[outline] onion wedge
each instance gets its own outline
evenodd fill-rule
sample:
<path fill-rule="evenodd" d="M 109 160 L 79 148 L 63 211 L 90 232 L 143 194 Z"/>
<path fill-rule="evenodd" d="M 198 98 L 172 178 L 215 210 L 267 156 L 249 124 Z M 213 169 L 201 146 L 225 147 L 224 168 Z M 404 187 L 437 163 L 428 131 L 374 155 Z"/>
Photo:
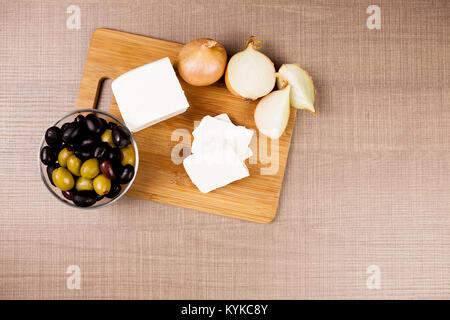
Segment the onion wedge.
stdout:
<path fill-rule="evenodd" d="M 259 131 L 266 136 L 272 139 L 278 139 L 286 129 L 290 113 L 290 96 L 291 86 L 288 85 L 278 91 L 274 91 L 263 98 L 258 103 L 254 113 L 254 117 L 256 125 Z"/>
<path fill-rule="evenodd" d="M 278 73 L 283 77 L 278 77 L 277 82 L 278 88 L 282 88 L 284 84 L 284 80 L 288 82 L 291 86 L 290 97 L 290 102 L 292 106 L 298 109 L 302 109 L 307 110 L 314 114 L 316 113 L 315 106 L 315 95 L 316 91 L 312 79 L 306 71 L 301 68 L 298 64 L 283 64 L 280 68 Z"/>

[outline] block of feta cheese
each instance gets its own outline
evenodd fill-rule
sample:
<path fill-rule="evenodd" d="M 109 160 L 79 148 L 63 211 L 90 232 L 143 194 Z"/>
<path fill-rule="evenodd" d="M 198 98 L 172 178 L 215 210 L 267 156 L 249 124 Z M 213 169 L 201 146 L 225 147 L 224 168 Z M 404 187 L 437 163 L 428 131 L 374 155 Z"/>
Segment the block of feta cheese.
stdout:
<path fill-rule="evenodd" d="M 253 154 L 248 146 L 253 136 L 253 131 L 241 126 L 235 126 L 226 114 L 222 114 L 215 117 L 205 116 L 193 133 L 194 139 L 191 150 L 192 154 L 183 161 L 184 168 L 193 183 L 201 192 L 206 193 L 235 181 L 249 176 L 249 171 L 243 162 Z"/>
<path fill-rule="evenodd" d="M 166 57 L 129 71 L 115 79 L 112 83 L 112 90 L 123 118 L 127 126 L 133 133 L 157 123 L 182 113 L 185 112 L 189 105 L 182 88 L 177 78 L 170 60 Z"/>

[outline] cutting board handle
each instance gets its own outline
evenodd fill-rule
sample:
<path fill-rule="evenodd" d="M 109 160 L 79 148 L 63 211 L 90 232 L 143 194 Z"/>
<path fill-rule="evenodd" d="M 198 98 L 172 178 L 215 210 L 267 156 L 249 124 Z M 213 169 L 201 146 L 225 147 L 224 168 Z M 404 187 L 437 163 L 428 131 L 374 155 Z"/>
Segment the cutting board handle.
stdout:
<path fill-rule="evenodd" d="M 94 76 L 87 75 L 85 74 L 82 79 L 80 86 L 85 90 L 80 90 L 78 98 L 76 105 L 76 109 L 97 109 L 97 105 L 100 94 L 101 89 L 103 86 L 105 80 L 110 79 L 105 76 L 99 78 Z"/>

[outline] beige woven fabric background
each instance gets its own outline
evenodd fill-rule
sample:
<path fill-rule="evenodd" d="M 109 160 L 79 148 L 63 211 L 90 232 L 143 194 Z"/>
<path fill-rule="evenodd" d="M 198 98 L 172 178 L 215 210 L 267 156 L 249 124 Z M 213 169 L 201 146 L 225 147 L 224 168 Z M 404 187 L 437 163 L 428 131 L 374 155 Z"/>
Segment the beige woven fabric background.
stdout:
<path fill-rule="evenodd" d="M 187 299 L 372 298 L 450 298 L 450 2 L 446 1 L 253 1 L 12 1 L 0 0 L 0 298 L 183 298 Z M 261 225 L 126 197 L 107 209 L 82 213 L 65 207 L 52 198 L 40 180 L 36 163 L 41 134 L 58 117 L 74 108 L 91 34 L 99 26 L 180 42 L 206 36 L 220 40 L 231 53 L 242 47 L 248 35 L 255 34 L 263 41 L 264 51 L 279 65 L 284 62 L 298 62 L 311 73 L 318 90 L 316 117 L 304 112 L 298 112 L 277 218 L 269 225 Z M 370 30 L 366 27 L 367 7 L 372 4 L 381 6 L 382 30 Z M 66 267 L 77 264 L 81 270 L 81 290 L 66 289 Z M 366 268 L 375 264 L 381 269 L 381 290 L 371 290 L 366 287 Z M 81 11 L 81 29 L 75 30 L 66 28 L 67 6 L 78 5 Z"/>

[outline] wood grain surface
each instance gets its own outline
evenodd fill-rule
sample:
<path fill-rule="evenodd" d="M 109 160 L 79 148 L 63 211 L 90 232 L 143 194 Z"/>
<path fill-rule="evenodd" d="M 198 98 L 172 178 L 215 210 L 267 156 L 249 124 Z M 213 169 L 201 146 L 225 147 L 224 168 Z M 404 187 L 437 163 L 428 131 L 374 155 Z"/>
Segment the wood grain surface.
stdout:
<path fill-rule="evenodd" d="M 227 1 L 118 1 L 19 1 L 0 1 L 0 205 L 0 298 L 7 299 L 114 299 L 291 299 L 450 298 L 450 3 L 445 0 L 389 0 Z M 110 207 L 85 213 L 64 206 L 53 199 L 40 180 L 36 162 L 40 140 L 46 128 L 57 118 L 75 107 L 92 34 L 95 29 L 103 27 L 183 43 L 199 37 L 212 37 L 222 43 L 230 54 L 238 51 L 250 33 L 262 39 L 264 52 L 279 66 L 286 62 L 298 62 L 312 75 L 317 88 L 317 116 L 298 111 L 276 217 L 270 224 L 258 224 L 126 196 Z M 369 5 L 378 5 L 381 10 L 381 29 L 369 30 L 366 25 Z M 67 270 L 73 264 L 81 270 L 81 288 L 72 290 L 67 288 Z M 380 271 L 380 289 L 369 289 L 367 268 L 376 265 Z M 99 101 L 101 109 L 108 110 L 110 103 L 105 85 Z M 79 7 L 80 26 L 76 29 L 71 17 L 77 9 L 71 5 Z"/>
<path fill-rule="evenodd" d="M 290 120 L 283 136 L 274 142 L 262 135 L 258 134 L 253 115 L 257 102 L 249 102 L 232 95 L 227 89 L 222 81 L 208 87 L 197 87 L 189 85 L 178 76 L 190 106 L 188 110 L 182 114 L 133 134 L 137 142 L 140 156 L 139 169 L 135 180 L 127 195 L 195 210 L 203 211 L 260 223 L 267 223 L 273 220 L 276 213 L 297 109 L 291 108 Z M 201 193 L 190 180 L 181 162 L 175 163 L 172 159 L 173 150 L 181 143 L 190 148 L 195 121 L 199 121 L 206 115 L 215 116 L 226 112 L 234 124 L 254 130 L 254 138 L 255 142 L 251 144 L 254 156 L 251 160 L 245 160 L 251 176 L 206 194 Z M 101 28 L 94 31 L 86 61 L 76 107 L 80 109 L 95 108 L 102 82 L 106 79 L 114 79 L 126 72 L 151 62 L 167 57 L 175 64 L 182 45 L 175 43 L 108 29 Z M 113 96 L 110 112 L 123 120 L 116 102 Z M 190 141 L 183 141 L 179 135 L 172 135 L 182 131 L 189 137 Z M 260 142 L 267 145 L 269 153 L 257 147 Z M 262 174 L 261 170 L 269 171 L 270 167 L 277 168 L 268 174 Z M 276 152 L 270 148 L 273 144 L 277 145 Z"/>

